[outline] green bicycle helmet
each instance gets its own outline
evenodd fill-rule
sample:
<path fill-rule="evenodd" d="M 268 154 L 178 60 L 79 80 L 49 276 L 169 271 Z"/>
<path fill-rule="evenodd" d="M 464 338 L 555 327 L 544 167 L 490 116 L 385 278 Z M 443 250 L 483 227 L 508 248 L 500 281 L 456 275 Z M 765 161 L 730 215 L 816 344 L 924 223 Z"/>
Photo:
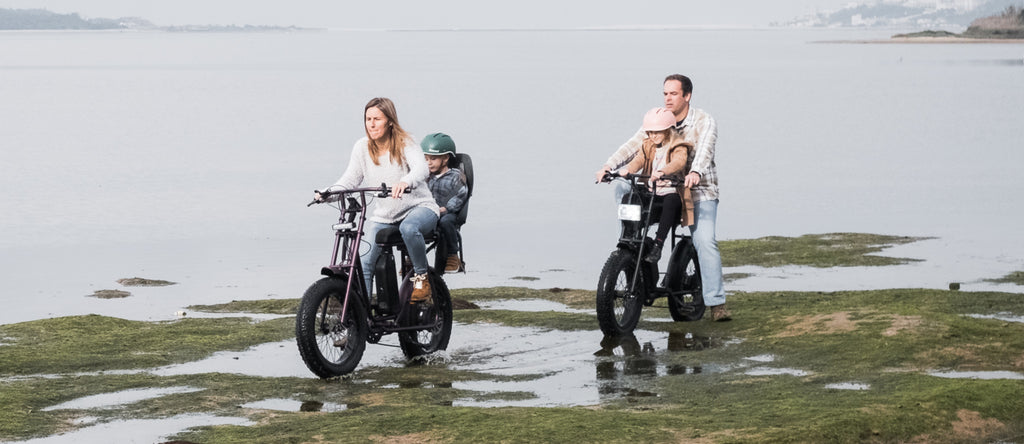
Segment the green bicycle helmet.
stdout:
<path fill-rule="evenodd" d="M 456 153 L 456 146 L 451 137 L 443 133 L 432 133 L 423 138 L 420 144 L 424 154 L 437 155 L 449 154 L 450 157 L 455 157 Z"/>

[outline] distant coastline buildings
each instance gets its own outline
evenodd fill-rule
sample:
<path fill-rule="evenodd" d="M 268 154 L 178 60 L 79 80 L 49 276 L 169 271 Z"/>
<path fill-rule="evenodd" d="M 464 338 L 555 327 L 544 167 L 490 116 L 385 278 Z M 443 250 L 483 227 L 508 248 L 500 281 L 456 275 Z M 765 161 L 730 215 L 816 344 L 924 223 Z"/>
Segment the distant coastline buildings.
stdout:
<path fill-rule="evenodd" d="M 933 28 L 962 31 L 975 19 L 989 15 L 998 14 L 1009 6 L 1021 6 L 1024 0 L 878 0 L 852 3 L 838 10 L 822 11 L 781 23 L 773 23 L 774 26 L 801 27 L 881 27 L 904 28 Z"/>

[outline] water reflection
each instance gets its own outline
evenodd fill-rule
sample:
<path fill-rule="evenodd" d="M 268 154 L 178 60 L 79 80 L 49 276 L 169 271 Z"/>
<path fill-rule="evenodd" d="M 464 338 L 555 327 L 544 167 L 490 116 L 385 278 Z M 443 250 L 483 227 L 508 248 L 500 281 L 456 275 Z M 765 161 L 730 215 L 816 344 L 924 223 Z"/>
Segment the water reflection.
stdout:
<path fill-rule="evenodd" d="M 663 349 L 660 353 L 653 342 L 648 341 L 642 343 L 632 334 L 621 336 L 605 336 L 600 343 L 601 349 L 594 352 L 596 377 L 598 384 L 598 392 L 602 399 L 611 398 L 657 396 L 652 387 L 656 382 L 655 378 L 668 375 L 700 374 L 705 372 L 704 364 L 688 365 L 680 364 L 674 361 L 681 353 L 700 351 L 723 345 L 724 341 L 691 332 L 670 332 Z"/>
<path fill-rule="evenodd" d="M 600 343 L 601 349 L 595 353 L 596 378 L 598 383 L 598 393 L 601 398 L 612 397 L 652 397 L 658 394 L 648 391 L 639 390 L 630 386 L 635 384 L 634 379 L 643 379 L 657 376 L 657 368 L 658 364 L 652 344 L 648 342 L 641 346 L 635 335 L 630 334 L 623 336 L 605 336 Z"/>
<path fill-rule="evenodd" d="M 707 336 L 696 336 L 689 332 L 670 332 L 668 339 L 668 350 L 677 352 L 684 351 L 698 351 L 712 347 L 712 338 Z"/>

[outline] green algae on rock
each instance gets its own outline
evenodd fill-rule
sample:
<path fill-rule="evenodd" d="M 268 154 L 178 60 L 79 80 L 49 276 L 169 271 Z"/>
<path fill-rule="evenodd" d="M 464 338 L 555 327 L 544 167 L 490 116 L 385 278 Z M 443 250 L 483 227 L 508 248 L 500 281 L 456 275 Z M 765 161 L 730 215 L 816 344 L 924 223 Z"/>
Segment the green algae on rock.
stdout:
<path fill-rule="evenodd" d="M 986 279 L 987 282 L 1000 283 L 1010 283 L 1018 285 L 1024 285 L 1024 271 L 1015 271 L 1004 276 L 1000 278 L 992 279 Z"/>
<path fill-rule="evenodd" d="M 122 285 L 131 287 L 132 286 L 143 286 L 147 287 L 176 285 L 176 282 L 174 282 L 163 280 L 148 279 L 144 278 L 134 277 L 132 278 L 126 278 L 118 279 L 116 282 Z"/>
<path fill-rule="evenodd" d="M 104 299 L 113 299 L 130 297 L 131 293 L 126 291 L 120 290 L 98 290 L 89 296 Z"/>
<path fill-rule="evenodd" d="M 841 266 L 879 266 L 896 265 L 920 261 L 920 259 L 887 257 L 873 254 L 892 246 L 930 239 L 926 237 L 895 236 L 857 233 L 828 233 L 824 234 L 810 234 L 797 237 L 770 236 L 754 239 L 719 241 L 723 266 L 730 267 L 746 265 L 753 265 L 765 267 L 776 267 L 788 265 L 799 265 L 823 268 Z"/>

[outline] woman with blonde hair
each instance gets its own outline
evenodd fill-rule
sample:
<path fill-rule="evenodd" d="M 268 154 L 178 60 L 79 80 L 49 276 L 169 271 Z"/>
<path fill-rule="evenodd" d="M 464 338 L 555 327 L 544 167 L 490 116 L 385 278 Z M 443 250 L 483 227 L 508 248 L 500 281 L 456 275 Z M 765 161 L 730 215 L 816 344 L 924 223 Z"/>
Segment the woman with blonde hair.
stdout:
<path fill-rule="evenodd" d="M 413 266 L 413 292 L 411 298 L 412 303 L 427 301 L 431 293 L 429 281 L 427 277 L 428 265 L 424 235 L 434 232 L 439 216 L 439 210 L 426 183 L 429 171 L 420 147 L 399 124 L 394 103 L 388 98 L 373 98 L 364 107 L 364 123 L 366 136 L 356 141 L 350 160 L 344 173 L 335 184 L 327 188 L 350 189 L 363 185 L 370 186 L 386 184 L 392 188 L 391 196 L 377 201 L 363 238 L 368 240 L 370 247 L 361 257 L 363 275 L 367 290 L 372 293 L 372 283 L 374 266 L 381 251 L 375 241 L 377 232 L 388 226 L 399 228 Z M 321 200 L 319 191 L 313 198 Z"/>

